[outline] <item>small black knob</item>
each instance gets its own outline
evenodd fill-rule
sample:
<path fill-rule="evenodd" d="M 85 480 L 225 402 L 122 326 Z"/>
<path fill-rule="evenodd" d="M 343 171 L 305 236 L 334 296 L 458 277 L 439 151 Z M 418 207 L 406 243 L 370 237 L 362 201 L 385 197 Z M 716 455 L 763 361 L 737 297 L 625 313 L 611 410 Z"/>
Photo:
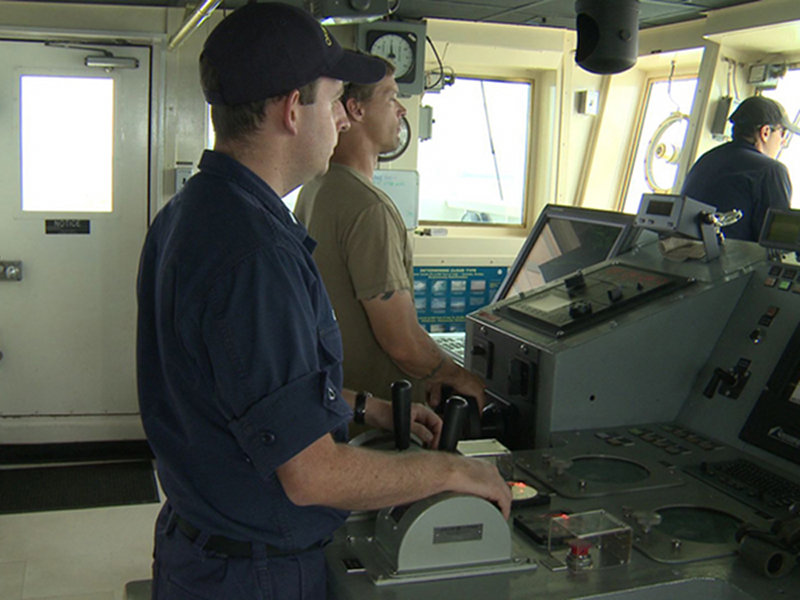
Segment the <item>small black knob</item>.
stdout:
<path fill-rule="evenodd" d="M 571 318 L 575 319 L 587 316 L 592 314 L 592 306 L 591 302 L 582 300 L 572 302 L 569 306 L 569 314 Z"/>

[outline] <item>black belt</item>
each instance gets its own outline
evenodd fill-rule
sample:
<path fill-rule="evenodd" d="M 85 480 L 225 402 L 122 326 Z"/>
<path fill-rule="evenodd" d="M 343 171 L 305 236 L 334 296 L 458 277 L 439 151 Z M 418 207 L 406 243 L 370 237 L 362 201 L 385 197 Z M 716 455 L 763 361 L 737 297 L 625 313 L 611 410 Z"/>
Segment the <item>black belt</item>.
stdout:
<path fill-rule="evenodd" d="M 234 558 L 251 558 L 254 554 L 252 545 L 257 544 L 265 549 L 266 557 L 277 557 L 293 555 L 321 548 L 327 544 L 327 539 L 302 550 L 281 550 L 265 543 L 235 540 L 217 535 L 211 535 L 203 545 L 203 549 Z M 175 513 L 175 522 L 178 529 L 193 543 L 201 534 L 201 530 Z"/>

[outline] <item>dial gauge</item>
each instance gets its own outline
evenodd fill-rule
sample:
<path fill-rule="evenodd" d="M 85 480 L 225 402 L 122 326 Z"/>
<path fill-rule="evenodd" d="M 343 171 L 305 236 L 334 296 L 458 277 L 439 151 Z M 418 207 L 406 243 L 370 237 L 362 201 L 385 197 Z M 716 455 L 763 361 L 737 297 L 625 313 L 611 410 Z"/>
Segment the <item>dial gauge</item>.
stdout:
<path fill-rule="evenodd" d="M 379 56 L 388 60 L 395 66 L 395 79 L 401 79 L 411 71 L 415 64 L 414 47 L 411 40 L 405 35 L 394 33 L 385 33 L 374 40 L 369 48 L 369 53 Z"/>
<path fill-rule="evenodd" d="M 400 130 L 398 136 L 398 145 L 393 149 L 379 154 L 377 159 L 381 162 L 387 162 L 395 159 L 402 155 L 405 152 L 409 145 L 411 137 L 410 130 L 410 124 L 404 115 L 400 120 Z"/>

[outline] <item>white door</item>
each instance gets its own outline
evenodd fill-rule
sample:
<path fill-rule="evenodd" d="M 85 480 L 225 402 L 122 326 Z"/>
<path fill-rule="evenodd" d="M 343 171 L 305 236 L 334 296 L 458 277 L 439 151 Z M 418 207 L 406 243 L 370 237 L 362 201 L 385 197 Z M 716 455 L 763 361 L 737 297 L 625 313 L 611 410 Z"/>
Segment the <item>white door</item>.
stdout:
<path fill-rule="evenodd" d="M 138 256 L 147 225 L 148 197 L 149 47 L 50 44 L 27 41 L 1 41 L 0 46 L 0 194 L 0 283 L 0 443 L 130 437 L 103 423 L 138 422 L 135 377 L 135 282 Z"/>

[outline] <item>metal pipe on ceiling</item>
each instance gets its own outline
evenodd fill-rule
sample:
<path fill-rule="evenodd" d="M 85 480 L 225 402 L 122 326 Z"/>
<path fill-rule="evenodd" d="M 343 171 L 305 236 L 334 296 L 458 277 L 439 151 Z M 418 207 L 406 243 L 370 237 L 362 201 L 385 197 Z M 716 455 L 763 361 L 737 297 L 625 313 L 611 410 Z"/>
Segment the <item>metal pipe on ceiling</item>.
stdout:
<path fill-rule="evenodd" d="M 167 50 L 173 50 L 179 47 L 191 33 L 192 33 L 202 24 L 205 19 L 209 17 L 218 6 L 222 0 L 203 0 L 184 21 L 177 31 L 169 40 Z"/>

